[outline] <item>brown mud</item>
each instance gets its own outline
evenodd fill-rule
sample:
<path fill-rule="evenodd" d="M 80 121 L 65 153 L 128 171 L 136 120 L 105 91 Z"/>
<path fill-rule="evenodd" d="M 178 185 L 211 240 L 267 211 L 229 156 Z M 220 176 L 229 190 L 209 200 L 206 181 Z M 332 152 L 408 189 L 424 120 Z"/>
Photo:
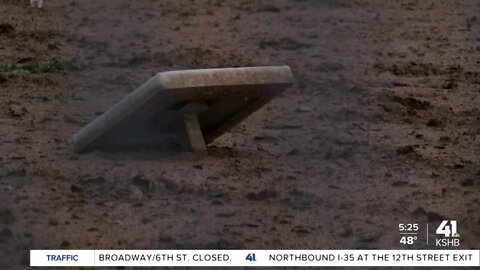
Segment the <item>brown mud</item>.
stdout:
<path fill-rule="evenodd" d="M 480 3 L 476 1 L 214 1 L 46 0 L 44 10 L 30 9 L 23 1 L 0 0 L 0 269 L 25 269 L 30 249 L 224 249 L 364 249 L 368 248 L 399 249 L 398 223 L 412 222 L 437 224 L 444 219 L 457 219 L 463 249 L 479 248 L 480 232 L 480 112 Z M 70 139 L 74 133 L 156 72 L 181 69 L 285 64 L 292 68 L 297 81 L 293 87 L 209 146 L 209 156 L 201 159 L 187 153 L 162 154 L 150 149 L 136 151 L 72 153 Z M 424 235 L 413 248 L 427 248 Z"/>

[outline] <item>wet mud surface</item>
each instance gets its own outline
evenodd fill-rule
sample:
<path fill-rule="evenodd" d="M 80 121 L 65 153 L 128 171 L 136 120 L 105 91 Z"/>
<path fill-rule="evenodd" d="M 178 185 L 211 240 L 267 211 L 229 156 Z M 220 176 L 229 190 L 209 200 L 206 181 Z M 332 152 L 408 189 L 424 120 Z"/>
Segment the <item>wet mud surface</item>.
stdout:
<path fill-rule="evenodd" d="M 462 249 L 477 248 L 480 237 L 480 111 L 480 4 L 476 1 L 181 1 L 95 1 L 47 0 L 43 10 L 32 9 L 19 1 L 0 0 L 0 269 L 22 269 L 29 263 L 29 249 L 343 249 L 401 249 L 397 233 L 398 223 L 412 222 L 437 224 L 444 219 L 456 219 L 462 238 Z M 296 79 L 295 85 L 238 126 L 209 145 L 209 157 L 200 158 L 188 153 L 160 153 L 154 149 L 73 154 L 70 140 L 74 133 L 157 72 L 182 69 L 249 66 L 290 65 Z M 426 248 L 424 237 L 415 247 Z"/>

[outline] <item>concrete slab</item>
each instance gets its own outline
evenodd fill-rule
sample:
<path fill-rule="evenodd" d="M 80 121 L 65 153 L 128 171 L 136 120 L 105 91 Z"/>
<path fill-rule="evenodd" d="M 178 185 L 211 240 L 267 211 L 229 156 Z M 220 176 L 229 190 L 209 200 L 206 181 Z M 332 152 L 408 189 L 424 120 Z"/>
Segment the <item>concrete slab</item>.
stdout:
<path fill-rule="evenodd" d="M 158 73 L 138 88 L 126 96 L 104 113 L 95 119 L 73 136 L 74 151 L 79 151 L 98 148 L 134 147 L 145 146 L 166 149 L 178 148 L 184 145 L 185 138 L 191 142 L 195 148 L 201 149 L 202 145 L 199 141 L 198 130 L 194 129 L 199 125 L 206 145 L 239 123 L 293 83 L 293 76 L 288 66 L 267 66 L 263 67 L 229 68 L 173 71 Z M 188 138 L 194 138 L 194 143 Z"/>

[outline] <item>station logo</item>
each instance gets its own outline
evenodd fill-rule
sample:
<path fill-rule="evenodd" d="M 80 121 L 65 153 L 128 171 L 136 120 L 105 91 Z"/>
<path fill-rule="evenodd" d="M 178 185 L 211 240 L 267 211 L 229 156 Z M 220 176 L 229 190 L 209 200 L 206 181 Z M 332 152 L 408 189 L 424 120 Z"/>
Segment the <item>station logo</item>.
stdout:
<path fill-rule="evenodd" d="M 438 236 L 435 242 L 437 247 L 458 247 L 460 244 L 460 235 L 457 231 L 457 221 L 455 220 L 443 220 L 436 230 L 436 234 L 440 236 L 439 238 Z"/>

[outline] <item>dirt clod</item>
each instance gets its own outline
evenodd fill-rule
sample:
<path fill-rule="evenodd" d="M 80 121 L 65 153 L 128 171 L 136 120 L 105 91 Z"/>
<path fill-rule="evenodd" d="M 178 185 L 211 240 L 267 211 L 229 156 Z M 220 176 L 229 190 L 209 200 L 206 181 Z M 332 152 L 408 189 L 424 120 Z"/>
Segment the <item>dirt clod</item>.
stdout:
<path fill-rule="evenodd" d="M 11 228 L 6 227 L 4 228 L 0 231 L 0 243 L 6 242 L 9 239 L 13 236 L 13 234 L 11 230 L 9 229 Z"/>
<path fill-rule="evenodd" d="M 265 189 L 258 192 L 254 192 L 248 193 L 245 197 L 250 200 L 259 201 L 261 201 L 276 197 L 277 196 L 277 192 L 274 190 L 269 189 Z"/>
<path fill-rule="evenodd" d="M 410 153 L 414 153 L 415 151 L 415 150 L 414 146 L 410 145 L 405 145 L 407 146 L 402 146 L 398 147 L 396 151 L 397 155 L 405 155 Z"/>

